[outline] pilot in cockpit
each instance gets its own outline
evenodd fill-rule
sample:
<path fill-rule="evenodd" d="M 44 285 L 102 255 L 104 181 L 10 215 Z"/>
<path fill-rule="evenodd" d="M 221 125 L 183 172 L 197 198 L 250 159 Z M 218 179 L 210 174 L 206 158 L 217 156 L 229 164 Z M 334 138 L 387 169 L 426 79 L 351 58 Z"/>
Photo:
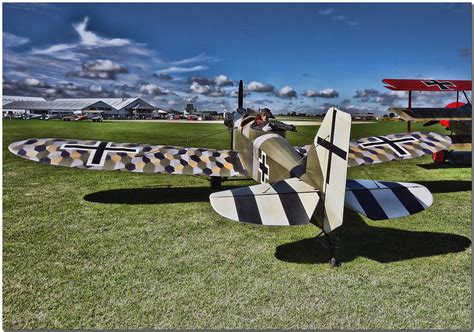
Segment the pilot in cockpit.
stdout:
<path fill-rule="evenodd" d="M 274 117 L 270 110 L 268 108 L 264 108 L 256 115 L 253 125 L 252 123 L 252 128 L 258 130 L 266 131 L 270 131 L 273 129 L 270 123 L 269 119 L 272 118 L 274 119 Z"/>

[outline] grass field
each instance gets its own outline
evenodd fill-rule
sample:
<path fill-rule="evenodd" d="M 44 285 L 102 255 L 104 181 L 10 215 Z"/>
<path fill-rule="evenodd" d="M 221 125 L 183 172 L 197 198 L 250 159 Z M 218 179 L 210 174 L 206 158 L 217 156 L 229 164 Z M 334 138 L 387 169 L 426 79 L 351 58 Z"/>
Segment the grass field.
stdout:
<path fill-rule="evenodd" d="M 434 204 L 428 210 L 410 217 L 380 222 L 374 222 L 347 210 L 344 225 L 334 232 L 338 239 L 340 268 L 331 268 L 327 262 L 327 252 L 320 239 L 313 238 L 318 229 L 311 225 L 287 228 L 268 228 L 241 224 L 224 219 L 215 213 L 208 202 L 209 182 L 201 177 L 99 172 L 48 166 L 21 159 L 8 152 L 7 147 L 11 142 L 32 137 L 53 137 L 180 145 L 228 149 L 229 137 L 224 126 L 200 124 L 93 122 L 74 123 L 12 120 L 3 121 L 3 329 L 142 328 L 204 328 L 423 329 L 427 328 L 471 329 L 471 169 L 454 167 L 432 168 L 431 157 L 349 169 L 348 177 L 422 183 L 433 192 Z M 404 123 L 374 123 L 353 126 L 352 137 L 404 131 Z M 301 126 L 298 133 L 289 133 L 288 138 L 293 145 L 309 144 L 314 137 L 317 127 Z M 225 182 L 223 187 L 252 184 L 249 180 Z M 429 127 L 444 133 L 442 127 Z"/>

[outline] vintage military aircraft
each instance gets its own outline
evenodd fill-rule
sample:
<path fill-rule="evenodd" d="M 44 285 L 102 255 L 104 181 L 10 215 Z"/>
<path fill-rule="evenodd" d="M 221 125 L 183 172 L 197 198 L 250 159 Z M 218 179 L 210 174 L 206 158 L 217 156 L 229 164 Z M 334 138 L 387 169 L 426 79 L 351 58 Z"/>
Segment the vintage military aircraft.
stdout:
<path fill-rule="evenodd" d="M 64 116 L 60 115 L 62 114 L 56 113 L 57 114 L 53 113 L 49 113 L 51 114 L 47 114 L 44 118 L 45 122 L 46 121 L 54 119 L 60 119 Z"/>
<path fill-rule="evenodd" d="M 344 205 L 374 220 L 402 217 L 422 211 L 432 204 L 433 199 L 428 189 L 418 184 L 410 183 L 367 180 L 346 180 L 347 167 L 413 158 L 445 149 L 452 143 L 449 137 L 435 133 L 422 133 L 396 134 L 364 138 L 350 141 L 351 115 L 334 108 L 329 109 L 312 143 L 303 147 L 295 148 L 285 138 L 286 129 L 292 127 L 277 121 L 272 121 L 273 130 L 263 131 L 254 126 L 255 111 L 243 108 L 243 84 L 241 80 L 239 88 L 238 111 L 225 114 L 225 124 L 231 129 L 233 149 L 229 150 L 216 150 L 155 145 L 123 144 L 101 141 L 80 141 L 76 140 L 35 138 L 10 144 L 9 150 L 18 156 L 46 164 L 97 170 L 111 170 L 137 172 L 197 175 L 206 175 L 216 179 L 240 175 L 248 176 L 261 184 L 217 192 L 210 195 L 210 202 L 215 211 L 228 219 L 255 224 L 281 226 L 301 225 L 312 223 L 320 228 L 326 236 L 331 254 L 330 263 L 337 266 L 333 245 L 328 234 L 343 223 Z"/>
<path fill-rule="evenodd" d="M 27 120 L 38 119 L 44 119 L 45 115 L 46 114 L 35 114 L 31 113 L 29 114 L 25 114 L 23 117 L 23 119 Z"/>
<path fill-rule="evenodd" d="M 472 105 L 465 91 L 472 91 L 472 81 L 466 80 L 444 80 L 422 79 L 383 79 L 382 82 L 386 84 L 386 88 L 395 91 L 408 91 L 408 108 L 391 108 L 390 110 L 400 115 L 404 120 L 408 121 L 408 131 L 410 131 L 410 121 L 417 121 L 425 122 L 423 126 L 430 126 L 439 123 L 452 133 L 450 137 L 452 141 L 451 150 L 443 150 L 433 154 L 434 163 L 441 164 L 448 160 L 454 164 L 471 164 L 472 119 Z M 423 91 L 436 92 L 456 92 L 456 100 L 443 107 L 412 107 L 412 91 L 425 92 Z M 463 95 L 466 102 L 460 102 L 460 91 Z M 456 151 L 453 149 L 462 150 L 468 149 L 470 151 Z"/>

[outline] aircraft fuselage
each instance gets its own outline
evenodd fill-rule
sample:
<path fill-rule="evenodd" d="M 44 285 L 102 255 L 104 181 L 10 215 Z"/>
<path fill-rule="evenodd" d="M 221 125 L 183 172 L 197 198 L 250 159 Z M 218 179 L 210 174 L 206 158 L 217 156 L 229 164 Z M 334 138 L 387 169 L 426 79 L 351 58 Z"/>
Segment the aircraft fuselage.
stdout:
<path fill-rule="evenodd" d="M 260 183 L 272 183 L 277 181 L 295 176 L 301 167 L 302 157 L 285 138 L 286 130 L 265 131 L 252 128 L 253 119 L 246 118 L 236 122 L 233 131 L 233 150 L 238 151 L 242 164 L 247 172 L 248 176 Z"/>

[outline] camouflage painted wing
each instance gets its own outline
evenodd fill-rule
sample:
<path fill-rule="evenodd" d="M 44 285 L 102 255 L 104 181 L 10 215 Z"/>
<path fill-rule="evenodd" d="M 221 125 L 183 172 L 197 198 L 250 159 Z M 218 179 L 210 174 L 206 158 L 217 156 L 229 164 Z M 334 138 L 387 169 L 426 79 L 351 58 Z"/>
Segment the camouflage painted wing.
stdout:
<path fill-rule="evenodd" d="M 124 143 L 116 143 L 101 141 L 86 141 L 55 139 L 31 139 L 23 141 L 14 142 L 7 148 L 14 154 L 23 158 L 47 164 L 96 170 L 107 170 L 126 171 L 142 173 L 159 173 L 218 176 L 227 177 L 246 174 L 237 152 L 230 150 L 216 150 L 155 145 L 148 145 Z"/>
<path fill-rule="evenodd" d="M 431 132 L 414 132 L 412 133 L 403 133 L 380 136 L 374 136 L 351 141 L 350 144 L 348 159 L 348 167 L 370 164 L 374 164 L 391 161 L 409 159 L 434 153 L 448 148 L 452 142 L 449 136 Z M 307 145 L 300 147 L 296 147 L 297 152 L 304 156 L 312 145 Z"/>

